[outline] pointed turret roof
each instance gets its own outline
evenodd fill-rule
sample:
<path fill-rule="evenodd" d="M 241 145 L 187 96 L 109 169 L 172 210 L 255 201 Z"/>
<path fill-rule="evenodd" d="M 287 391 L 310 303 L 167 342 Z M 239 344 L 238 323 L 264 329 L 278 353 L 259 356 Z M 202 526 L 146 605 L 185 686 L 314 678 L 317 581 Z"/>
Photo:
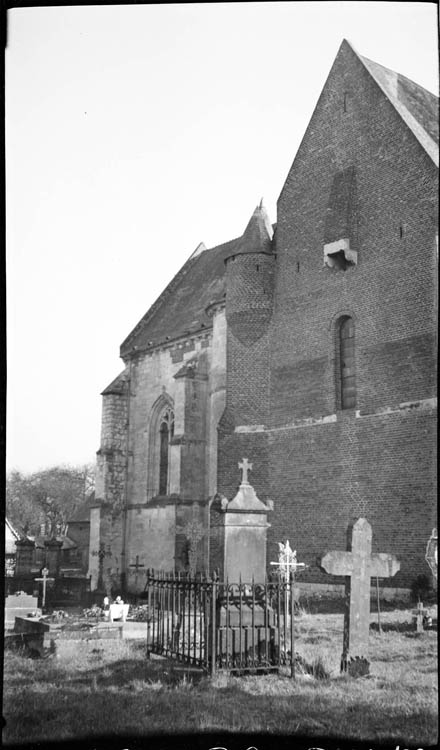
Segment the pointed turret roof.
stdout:
<path fill-rule="evenodd" d="M 263 204 L 263 199 L 257 207 L 256 207 L 242 236 L 239 240 L 233 254 L 236 255 L 246 253 L 261 253 L 272 254 L 272 245 L 273 229 L 266 210 Z"/>
<path fill-rule="evenodd" d="M 436 96 L 419 85 L 402 75 L 375 62 L 357 53 L 352 44 L 344 39 L 342 45 L 347 45 L 361 62 L 394 107 L 436 165 L 439 163 L 439 152 L 438 148 L 439 136 L 439 125 L 438 121 L 439 107 L 439 101 Z"/>

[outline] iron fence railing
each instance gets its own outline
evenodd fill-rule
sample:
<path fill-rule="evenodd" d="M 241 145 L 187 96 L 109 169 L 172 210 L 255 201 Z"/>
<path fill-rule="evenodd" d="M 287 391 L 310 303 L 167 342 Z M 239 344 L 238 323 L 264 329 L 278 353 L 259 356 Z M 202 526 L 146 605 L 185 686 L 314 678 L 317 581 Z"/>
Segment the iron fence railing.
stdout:
<path fill-rule="evenodd" d="M 294 611 L 293 576 L 290 581 L 241 582 L 217 581 L 198 576 L 194 578 L 186 575 L 160 572 L 148 570 L 145 590 L 148 600 L 148 652 L 159 654 L 201 667 L 212 674 L 219 670 L 225 670 L 236 673 L 277 670 L 282 666 L 290 666 L 290 673 L 294 678 Z"/>

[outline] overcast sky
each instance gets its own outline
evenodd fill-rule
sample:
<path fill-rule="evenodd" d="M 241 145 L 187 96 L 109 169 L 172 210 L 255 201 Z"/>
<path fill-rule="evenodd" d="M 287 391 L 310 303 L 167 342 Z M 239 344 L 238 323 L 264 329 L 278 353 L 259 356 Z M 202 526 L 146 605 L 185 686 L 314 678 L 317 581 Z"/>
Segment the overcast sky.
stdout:
<path fill-rule="evenodd" d="M 118 347 L 201 240 L 209 247 L 241 235 L 255 206 L 263 196 L 272 221 L 276 221 L 276 201 L 341 42 L 346 37 L 359 53 L 397 71 L 437 94 L 438 86 L 436 5 L 427 3 L 397 2 L 275 2 L 257 3 L 21 8 L 8 11 L 8 44 L 6 52 L 6 125 L 8 376 L 7 467 L 30 471 L 60 463 L 78 464 L 94 461 L 100 438 L 101 392 L 123 368 Z"/>

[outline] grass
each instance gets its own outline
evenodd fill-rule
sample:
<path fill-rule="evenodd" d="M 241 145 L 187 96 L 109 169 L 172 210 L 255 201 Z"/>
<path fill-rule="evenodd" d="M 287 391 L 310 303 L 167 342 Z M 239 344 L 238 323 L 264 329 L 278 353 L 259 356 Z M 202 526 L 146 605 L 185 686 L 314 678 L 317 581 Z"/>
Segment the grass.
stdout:
<path fill-rule="evenodd" d="M 410 612 L 388 612 L 383 614 L 384 633 L 370 629 L 371 675 L 356 680 L 339 673 L 339 662 L 342 644 L 342 616 L 337 614 L 305 614 L 297 620 L 296 650 L 306 662 L 315 666 L 315 675 L 299 673 L 295 682 L 286 675 L 233 677 L 220 673 L 212 680 L 190 668 L 157 658 L 146 659 L 145 644 L 140 641 L 102 641 L 82 642 L 80 650 L 72 640 L 63 655 L 31 660 L 22 653 L 10 652 L 5 653 L 3 714 L 6 720 L 3 741 L 7 744 L 90 738 L 214 732 L 253 733 L 351 739 L 404 746 L 426 747 L 437 742 L 437 632 L 426 631 L 418 637 L 405 621 L 410 622 Z"/>

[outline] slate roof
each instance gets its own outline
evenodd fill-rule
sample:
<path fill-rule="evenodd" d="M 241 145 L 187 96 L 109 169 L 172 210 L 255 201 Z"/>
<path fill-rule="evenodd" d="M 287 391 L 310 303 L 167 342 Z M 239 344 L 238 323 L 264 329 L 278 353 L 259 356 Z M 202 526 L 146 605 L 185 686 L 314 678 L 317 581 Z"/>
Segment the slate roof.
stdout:
<path fill-rule="evenodd" d="M 438 97 L 404 76 L 358 54 L 351 44 L 345 40 L 379 86 L 436 165 L 439 163 L 439 102 Z"/>
<path fill-rule="evenodd" d="M 237 248 L 233 254 L 237 254 L 261 252 L 268 254 L 273 252 L 272 242 L 273 230 L 266 211 L 262 203 L 256 207 L 242 236 L 237 243 Z"/>
<path fill-rule="evenodd" d="M 271 252 L 271 239 L 273 232 L 265 208 L 261 204 L 255 210 L 242 236 L 208 250 L 201 243 L 150 309 L 122 344 L 120 352 L 122 357 L 127 356 L 133 349 L 142 350 L 211 327 L 212 322 L 205 311 L 209 304 L 222 300 L 225 294 L 225 261 L 228 257 L 246 252 Z M 116 392 L 124 373 L 121 373 L 102 394 Z"/>
<path fill-rule="evenodd" d="M 125 383 L 128 377 L 129 376 L 125 368 L 102 392 L 101 395 L 106 395 L 115 394 L 119 395 L 123 393 L 125 387 Z"/>

